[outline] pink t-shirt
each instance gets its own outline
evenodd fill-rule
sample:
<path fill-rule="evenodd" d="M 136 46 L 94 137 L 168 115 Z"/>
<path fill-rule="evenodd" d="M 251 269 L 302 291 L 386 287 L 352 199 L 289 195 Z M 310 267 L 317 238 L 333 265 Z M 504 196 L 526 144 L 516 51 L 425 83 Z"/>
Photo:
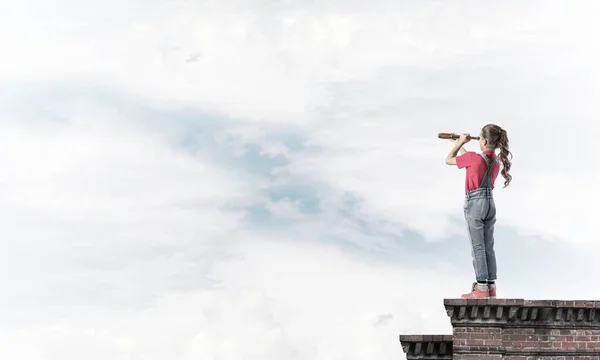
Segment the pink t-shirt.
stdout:
<path fill-rule="evenodd" d="M 473 152 L 468 152 L 456 157 L 456 161 L 458 169 L 466 168 L 465 191 L 468 192 L 479 188 L 480 185 L 487 170 L 488 165 L 484 159 L 479 153 Z M 492 182 L 491 187 L 494 188 L 495 181 L 498 176 L 500 168 L 499 160 L 493 166 L 492 171 Z M 483 152 L 488 158 L 489 160 L 493 160 L 496 156 L 495 151 L 487 150 Z"/>

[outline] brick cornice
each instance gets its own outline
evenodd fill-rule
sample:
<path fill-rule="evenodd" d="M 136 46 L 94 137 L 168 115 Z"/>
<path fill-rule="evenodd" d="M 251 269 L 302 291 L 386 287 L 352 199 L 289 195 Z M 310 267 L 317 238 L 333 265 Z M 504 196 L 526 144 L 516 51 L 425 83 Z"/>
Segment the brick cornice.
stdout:
<path fill-rule="evenodd" d="M 546 300 L 502 299 L 444 299 L 444 306 L 453 326 L 458 327 L 464 326 L 475 327 L 518 327 L 554 329 L 558 328 L 569 329 L 600 329 L 600 301 L 580 301 Z"/>
<path fill-rule="evenodd" d="M 426 359 L 430 359 L 445 360 L 452 359 L 453 349 L 453 335 L 400 335 L 399 339 L 401 343 L 403 350 L 407 357 L 407 360 Z"/>

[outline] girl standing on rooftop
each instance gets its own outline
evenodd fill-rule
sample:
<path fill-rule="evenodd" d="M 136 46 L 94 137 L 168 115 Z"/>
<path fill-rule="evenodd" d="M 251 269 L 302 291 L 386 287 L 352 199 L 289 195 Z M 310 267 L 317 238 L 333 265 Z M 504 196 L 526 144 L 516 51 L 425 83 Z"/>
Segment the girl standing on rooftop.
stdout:
<path fill-rule="evenodd" d="M 472 284 L 471 292 L 462 295 L 461 298 L 479 298 L 484 299 L 496 297 L 496 288 L 497 268 L 494 247 L 494 227 L 496 220 L 496 209 L 492 192 L 496 178 L 500 172 L 500 162 L 502 166 L 501 174 L 505 180 L 504 187 L 508 186 L 513 178 L 510 174 L 512 154 L 509 150 L 509 143 L 506 131 L 496 124 L 488 124 L 480 131 L 479 142 L 481 153 L 471 152 L 465 152 L 461 155 L 457 156 L 463 145 L 471 140 L 469 134 L 462 134 L 458 140 L 454 140 L 455 146 L 446 158 L 446 165 L 456 165 L 459 169 L 466 168 L 464 213 L 466 221 L 468 233 L 472 248 L 472 256 L 476 282 Z M 500 149 L 500 154 L 496 155 L 496 149 Z"/>

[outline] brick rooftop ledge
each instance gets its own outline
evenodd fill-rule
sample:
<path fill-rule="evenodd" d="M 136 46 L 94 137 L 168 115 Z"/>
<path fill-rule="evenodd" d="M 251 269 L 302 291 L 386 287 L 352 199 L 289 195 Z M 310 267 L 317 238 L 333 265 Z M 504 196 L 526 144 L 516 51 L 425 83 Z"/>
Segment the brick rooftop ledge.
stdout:
<path fill-rule="evenodd" d="M 590 301 L 576 300 L 572 301 L 558 300 L 493 299 L 444 299 L 444 306 L 453 326 L 485 327 L 490 326 L 499 327 L 524 327 L 533 328 L 540 327 L 552 329 L 570 329 L 577 328 L 600 329 L 600 301 Z"/>
<path fill-rule="evenodd" d="M 499 299 L 476 300 L 466 299 L 444 299 L 444 305 L 453 327 L 452 335 L 401 335 L 400 340 L 407 360 L 427 359 L 480 360 L 585 360 L 600 359 L 600 301 Z"/>
<path fill-rule="evenodd" d="M 407 357 L 407 360 L 426 359 L 439 359 L 441 360 L 452 359 L 453 350 L 452 352 L 453 336 L 451 335 L 400 335 L 400 340 L 403 350 Z"/>

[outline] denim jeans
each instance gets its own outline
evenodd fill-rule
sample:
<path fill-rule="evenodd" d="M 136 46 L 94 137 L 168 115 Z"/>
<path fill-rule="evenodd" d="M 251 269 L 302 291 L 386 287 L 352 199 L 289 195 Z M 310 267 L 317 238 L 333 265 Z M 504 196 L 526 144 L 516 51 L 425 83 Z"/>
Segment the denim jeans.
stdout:
<path fill-rule="evenodd" d="M 468 192 L 465 197 L 464 212 L 467 225 L 468 234 L 472 247 L 472 258 L 477 282 L 484 282 L 487 280 L 496 280 L 497 276 L 497 271 L 496 258 L 494 248 L 494 227 L 496 220 L 496 209 L 491 189 L 486 187 L 481 188 Z"/>

